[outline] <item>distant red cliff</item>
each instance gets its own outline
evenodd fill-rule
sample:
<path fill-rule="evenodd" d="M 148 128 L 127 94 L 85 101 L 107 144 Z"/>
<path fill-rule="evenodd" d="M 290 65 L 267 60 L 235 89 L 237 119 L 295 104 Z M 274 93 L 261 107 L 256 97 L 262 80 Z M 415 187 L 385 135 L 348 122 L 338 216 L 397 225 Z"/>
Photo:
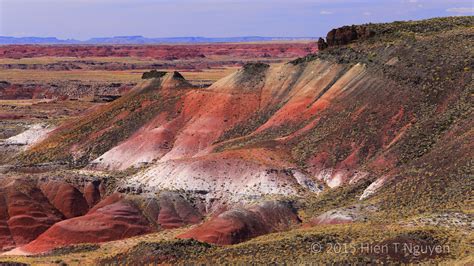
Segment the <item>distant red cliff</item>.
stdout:
<path fill-rule="evenodd" d="M 316 42 L 295 42 L 291 43 L 236 43 L 214 44 L 184 45 L 82 45 L 10 45 L 0 46 L 0 58 L 27 58 L 51 56 L 58 57 L 131 57 L 150 58 L 166 60 L 171 60 L 197 58 L 203 58 L 211 56 L 226 56 L 255 58 L 278 57 L 284 58 L 305 56 L 304 55 L 317 51 L 317 46 Z"/>

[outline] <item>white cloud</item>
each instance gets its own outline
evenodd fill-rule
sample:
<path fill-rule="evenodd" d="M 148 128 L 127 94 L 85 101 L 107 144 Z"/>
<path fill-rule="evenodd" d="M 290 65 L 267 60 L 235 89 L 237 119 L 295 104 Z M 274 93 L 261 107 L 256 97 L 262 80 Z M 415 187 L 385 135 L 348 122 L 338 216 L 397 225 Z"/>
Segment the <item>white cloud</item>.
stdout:
<path fill-rule="evenodd" d="M 449 8 L 445 11 L 449 12 L 461 14 L 465 14 L 474 13 L 474 7 L 459 7 L 455 8 Z"/>
<path fill-rule="evenodd" d="M 367 11 L 362 13 L 364 14 L 362 15 L 367 16 L 371 16 L 372 14 L 372 13 Z"/>
<path fill-rule="evenodd" d="M 324 15 L 330 15 L 334 13 L 331 11 L 323 10 L 319 12 L 321 13 L 319 14 Z"/>

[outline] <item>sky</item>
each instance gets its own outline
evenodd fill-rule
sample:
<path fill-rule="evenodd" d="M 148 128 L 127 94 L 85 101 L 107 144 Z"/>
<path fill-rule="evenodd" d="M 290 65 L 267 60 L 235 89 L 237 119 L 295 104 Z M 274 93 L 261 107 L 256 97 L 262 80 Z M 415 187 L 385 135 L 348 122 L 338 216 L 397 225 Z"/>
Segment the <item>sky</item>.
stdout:
<path fill-rule="evenodd" d="M 330 29 L 344 25 L 358 24 L 370 22 L 388 22 L 398 20 L 413 20 L 444 16 L 474 15 L 474 0 L 352 0 L 347 1 L 337 0 L 0 0 L 0 36 L 27 37 L 25 36 L 69 38 L 84 40 L 93 37 L 103 37 L 137 35 L 148 37 L 175 37 L 192 36 L 215 37 L 257 36 L 280 37 L 314 37 L 325 36 Z"/>

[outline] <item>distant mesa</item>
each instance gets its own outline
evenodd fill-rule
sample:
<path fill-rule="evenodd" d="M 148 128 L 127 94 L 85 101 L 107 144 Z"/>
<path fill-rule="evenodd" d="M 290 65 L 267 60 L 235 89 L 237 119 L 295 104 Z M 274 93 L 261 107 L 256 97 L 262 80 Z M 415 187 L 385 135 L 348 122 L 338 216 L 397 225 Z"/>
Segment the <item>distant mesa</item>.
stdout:
<path fill-rule="evenodd" d="M 250 36 L 217 38 L 199 37 L 179 37 L 157 38 L 149 38 L 142 36 L 127 36 L 101 37 L 93 38 L 83 41 L 72 39 L 61 40 L 55 37 L 20 37 L 0 36 L 0 44 L 151 44 L 174 43 L 215 43 L 238 42 L 254 42 L 277 41 L 307 41 L 316 40 L 316 37 L 272 37 Z"/>

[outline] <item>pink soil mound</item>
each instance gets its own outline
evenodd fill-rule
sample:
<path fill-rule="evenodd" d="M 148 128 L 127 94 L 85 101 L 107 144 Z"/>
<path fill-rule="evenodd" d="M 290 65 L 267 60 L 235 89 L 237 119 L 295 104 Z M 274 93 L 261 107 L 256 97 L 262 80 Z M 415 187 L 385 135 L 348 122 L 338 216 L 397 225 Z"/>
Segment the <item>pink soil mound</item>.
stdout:
<path fill-rule="evenodd" d="M 265 202 L 261 204 L 247 208 L 238 208 L 227 211 L 223 213 L 179 236 L 179 238 L 191 238 L 199 241 L 221 245 L 225 245 L 239 243 L 260 235 L 267 234 L 273 232 L 287 230 L 300 222 L 297 216 L 289 205 L 284 203 L 271 201 L 273 202 Z"/>
<path fill-rule="evenodd" d="M 92 213 L 105 206 L 113 204 L 122 200 L 124 200 L 125 196 L 124 194 L 118 193 L 114 193 L 102 200 L 89 210 L 89 213 Z"/>
<path fill-rule="evenodd" d="M 120 200 L 116 202 L 91 211 L 87 215 L 70 219 L 57 223 L 41 235 L 35 240 L 23 247 L 21 250 L 32 253 L 40 253 L 45 252 L 57 247 L 80 243 L 95 243 L 116 240 L 134 236 L 151 232 L 153 230 L 147 220 L 142 215 L 138 208 L 126 200 Z"/>
<path fill-rule="evenodd" d="M 52 181 L 41 184 L 40 187 L 44 194 L 55 207 L 67 218 L 71 218 L 83 215 L 87 213 L 89 207 L 87 202 L 80 191 L 73 186 L 67 183 L 59 181 Z"/>
<path fill-rule="evenodd" d="M 189 224 L 194 224 L 199 223 L 202 219 L 202 215 L 198 212 L 196 208 L 192 206 L 189 202 L 179 195 L 173 193 L 165 192 L 160 194 L 160 209 L 157 221 L 161 227 L 166 229 L 177 228 Z"/>
<path fill-rule="evenodd" d="M 29 242 L 45 231 L 56 222 L 60 221 L 63 217 L 49 202 L 39 189 L 30 185 L 25 182 L 14 181 L 6 186 L 0 188 L 0 250 L 7 250 L 19 245 L 25 244 Z"/>

